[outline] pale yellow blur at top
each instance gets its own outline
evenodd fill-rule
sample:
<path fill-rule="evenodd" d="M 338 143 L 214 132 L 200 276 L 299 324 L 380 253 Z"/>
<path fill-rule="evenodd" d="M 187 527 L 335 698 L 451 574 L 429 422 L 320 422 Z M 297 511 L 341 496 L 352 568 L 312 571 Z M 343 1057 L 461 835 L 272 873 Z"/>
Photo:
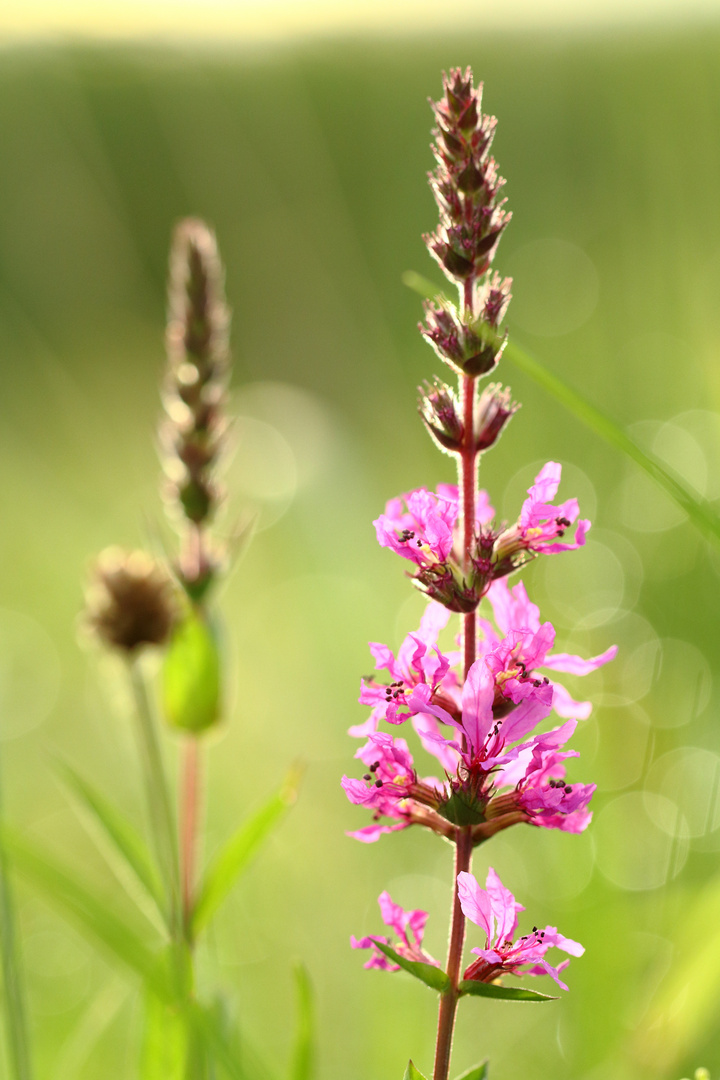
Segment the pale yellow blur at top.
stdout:
<path fill-rule="evenodd" d="M 144 36 L 190 36 L 210 39 L 229 36 L 246 40 L 298 35 L 371 31 L 422 32 L 439 25 L 449 28 L 449 9 L 433 0 L 334 0 L 323 2 L 280 0 L 74 0 L 4 0 L 0 6 L 0 44 L 20 38 L 74 34 L 122 38 Z M 456 0 L 452 9 L 452 20 L 457 26 L 518 27 L 558 25 L 568 27 L 597 23 L 638 22 L 711 17 L 720 10 L 720 0 L 542 0 Z"/>

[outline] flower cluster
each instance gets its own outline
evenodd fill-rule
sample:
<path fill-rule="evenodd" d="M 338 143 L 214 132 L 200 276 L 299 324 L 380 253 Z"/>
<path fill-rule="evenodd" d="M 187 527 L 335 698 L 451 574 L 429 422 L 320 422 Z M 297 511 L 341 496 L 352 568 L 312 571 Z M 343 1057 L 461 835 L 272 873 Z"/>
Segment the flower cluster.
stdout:
<path fill-rule="evenodd" d="M 560 485 L 561 465 L 550 461 L 536 477 L 521 508 L 518 520 L 511 525 L 494 526 L 495 512 L 485 491 L 480 490 L 476 501 L 474 531 L 467 570 L 456 527 L 460 516 L 458 487 L 448 484 L 440 484 L 435 493 L 419 488 L 389 501 L 384 512 L 374 522 L 378 542 L 416 565 L 413 582 L 420 590 L 452 611 L 463 613 L 474 611 L 492 583 L 516 571 L 537 555 L 573 550 L 583 546 L 590 523 L 584 519 L 578 520 L 572 539 L 563 539 L 576 520 L 580 511 L 576 499 L 570 499 L 556 506 L 551 503 Z"/>
<path fill-rule="evenodd" d="M 450 615 L 445 607 L 430 602 L 418 630 L 406 638 L 395 656 L 386 645 L 370 643 L 377 670 L 388 672 L 388 682 L 372 677 L 362 680 L 360 702 L 372 707 L 368 721 L 349 730 L 366 740 L 356 755 L 367 768 L 362 780 L 343 777 L 343 786 L 350 801 L 372 810 L 374 823 L 352 834 L 364 841 L 376 840 L 382 833 L 420 823 L 447 837 L 449 824 L 470 827 L 476 845 L 507 826 L 523 821 L 544 827 L 580 833 L 590 821 L 588 806 L 596 785 L 567 782 L 565 761 L 578 753 L 563 748 L 580 720 L 590 716 L 591 702 L 576 702 L 563 685 L 551 679 L 544 671 L 586 675 L 613 659 L 616 646 L 591 659 L 551 651 L 556 633 L 549 621 L 541 624 L 538 607 L 529 601 L 522 581 L 512 588 L 501 578 L 487 591 L 494 621 L 476 615 L 479 655 L 463 682 L 457 671 L 459 653 L 443 653 L 436 642 Z M 410 721 L 424 749 L 437 759 L 445 777 L 419 779 L 407 742 L 381 729 L 382 722 L 394 726 Z M 549 730 L 536 731 L 554 710 L 566 722 Z M 392 825 L 380 824 L 382 818 L 396 819 Z"/>
<path fill-rule="evenodd" d="M 361 763 L 361 775 L 341 779 L 348 800 L 371 814 L 370 822 L 349 835 L 367 843 L 417 824 L 455 844 L 452 919 L 447 967 L 444 971 L 421 947 L 427 913 L 403 910 L 384 892 L 380 898 L 381 916 L 398 940 L 372 936 L 352 940 L 353 947 L 372 951 L 365 966 L 393 970 L 403 967 L 441 992 L 434 1080 L 447 1080 L 456 1003 L 461 996 L 507 976 L 548 974 L 565 990 L 559 974 L 569 961 L 552 966 L 545 954 L 553 947 L 579 957 L 583 947 L 548 926 L 515 939 L 519 905 L 491 868 L 483 890 L 470 872 L 473 849 L 516 823 L 580 834 L 589 825 L 594 784 L 568 778 L 567 765 L 578 753 L 566 747 L 578 724 L 591 714 L 590 701 L 576 701 L 556 675 L 585 676 L 615 658 L 615 646 L 590 659 L 554 651 L 555 630 L 529 598 L 522 580 L 510 585 L 509 577 L 537 557 L 576 551 L 584 546 L 590 526 L 573 497 L 556 503 L 562 467 L 551 460 L 538 472 L 514 521 L 498 521 L 488 493 L 477 486 L 478 459 L 494 445 L 518 407 L 499 382 L 479 390 L 478 381 L 499 363 L 508 336 L 501 326 L 509 302 L 511 282 L 491 270 L 492 259 L 509 218 L 499 194 L 504 183 L 489 152 L 496 121 L 481 112 L 481 88 L 474 89 L 471 72 L 457 69 L 444 78 L 444 97 L 434 105 L 436 169 L 430 182 L 441 215 L 437 230 L 425 238 L 431 254 L 460 292 L 457 306 L 443 296 L 426 305 L 421 334 L 458 378 L 457 391 L 437 379 L 422 390 L 418 412 L 435 445 L 456 460 L 459 483 L 417 488 L 391 500 L 374 523 L 378 542 L 411 564 L 409 576 L 428 601 L 418 630 L 408 635 L 396 653 L 382 643 L 369 644 L 377 670 L 361 682 L 360 702 L 371 710 L 367 719 L 349 730 L 362 743 L 355 756 Z M 463 973 L 462 951 L 466 918 L 481 928 L 486 938 Z M 438 764 L 438 776 L 420 776 L 408 740 L 396 732 L 401 726 Z M 460 616 L 461 631 L 454 641 L 444 635 L 452 612 Z"/>

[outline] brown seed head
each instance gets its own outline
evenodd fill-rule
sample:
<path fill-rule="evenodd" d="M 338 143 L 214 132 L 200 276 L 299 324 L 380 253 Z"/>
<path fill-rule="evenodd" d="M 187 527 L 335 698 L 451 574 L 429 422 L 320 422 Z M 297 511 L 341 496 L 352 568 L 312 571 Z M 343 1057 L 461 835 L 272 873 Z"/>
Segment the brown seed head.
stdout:
<path fill-rule="evenodd" d="M 214 235 L 201 220 L 187 218 L 176 226 L 171 249 L 168 294 L 168 322 L 166 338 L 168 365 L 163 398 L 167 417 L 161 428 L 160 440 L 168 482 L 169 500 L 174 509 L 191 522 L 199 524 L 211 517 L 221 498 L 216 466 L 226 429 L 224 410 L 228 363 L 228 333 L 229 317 L 224 295 L 224 275 Z"/>
<path fill-rule="evenodd" d="M 143 551 L 126 552 L 114 547 L 101 552 L 93 566 L 85 604 L 85 621 L 92 631 L 108 646 L 129 653 L 143 645 L 161 645 L 166 641 L 176 617 L 176 608 L 172 581 L 162 567 Z"/>

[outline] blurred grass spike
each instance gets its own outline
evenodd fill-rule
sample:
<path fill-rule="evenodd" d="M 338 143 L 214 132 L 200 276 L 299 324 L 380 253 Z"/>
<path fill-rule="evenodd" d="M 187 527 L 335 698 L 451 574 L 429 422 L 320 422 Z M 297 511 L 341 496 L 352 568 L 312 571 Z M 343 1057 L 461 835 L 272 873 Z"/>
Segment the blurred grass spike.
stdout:
<path fill-rule="evenodd" d="M 166 416 L 159 433 L 166 482 L 165 493 L 170 515 L 181 523 L 184 538 L 179 570 L 185 587 L 196 602 L 203 597 L 217 570 L 217 559 L 209 548 L 203 529 L 215 514 L 223 496 L 217 475 L 218 460 L 224 444 L 227 425 L 225 414 L 226 388 L 229 366 L 228 334 L 229 316 L 224 293 L 224 273 L 213 232 L 199 219 L 185 219 L 176 226 L 171 245 L 168 291 L 168 317 L 166 339 L 168 363 L 163 395 Z"/>
<path fill-rule="evenodd" d="M 297 1010 L 294 1043 L 288 1080 L 313 1080 L 315 1073 L 315 1005 L 313 987 L 306 967 L 301 963 L 297 963 L 294 970 L 296 993 L 296 1006 Z"/>
<path fill-rule="evenodd" d="M 209 866 L 199 886 L 191 918 L 191 932 L 193 939 L 204 928 L 221 904 L 264 841 L 280 823 L 289 807 L 294 803 L 302 773 L 297 766 L 289 773 L 280 789 L 259 810 L 243 823 L 224 845 Z"/>
<path fill-rule="evenodd" d="M 553 397 L 588 428 L 624 454 L 649 475 L 685 513 L 704 538 L 720 549 L 720 518 L 706 500 L 695 497 L 675 474 L 651 454 L 645 451 L 607 414 L 595 406 L 567 383 L 514 343 L 508 342 L 503 355 Z M 432 282 L 415 271 L 405 271 L 402 275 L 403 283 L 424 298 L 445 299 Z"/>

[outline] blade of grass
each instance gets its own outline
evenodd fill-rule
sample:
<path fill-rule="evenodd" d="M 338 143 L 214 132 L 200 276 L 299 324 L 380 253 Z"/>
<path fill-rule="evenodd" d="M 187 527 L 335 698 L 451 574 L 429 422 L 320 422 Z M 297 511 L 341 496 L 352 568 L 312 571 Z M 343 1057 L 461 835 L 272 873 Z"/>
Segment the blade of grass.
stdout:
<path fill-rule="evenodd" d="M 13 1080 L 30 1080 L 33 1076 L 19 947 L 17 936 L 14 897 L 9 875 L 10 861 L 4 848 L 0 844 L 0 950 L 2 955 L 3 999 L 9 1060 Z M 1 789 L 0 787 L 0 815 L 2 814 Z"/>
<path fill-rule="evenodd" d="M 542 365 L 525 351 L 513 343 L 508 343 L 503 355 L 544 389 L 587 427 L 632 460 L 652 478 L 688 516 L 693 525 L 710 541 L 720 548 L 720 519 L 708 502 L 693 495 L 671 469 L 659 461 L 655 456 L 644 450 L 607 414 L 595 406 L 576 390 Z"/>
<path fill-rule="evenodd" d="M 720 549 L 720 518 L 708 502 L 693 495 L 674 472 L 650 453 L 645 451 L 606 413 L 595 406 L 576 390 L 517 345 L 509 341 L 503 355 L 553 397 L 594 433 L 628 457 L 654 480 L 660 487 L 688 516 L 691 522 L 704 537 Z M 402 276 L 403 283 L 426 299 L 441 298 L 442 294 L 433 283 L 414 271 L 406 271 Z"/>
<path fill-rule="evenodd" d="M 192 918 L 192 932 L 194 937 L 205 927 L 265 839 L 278 824 L 295 800 L 300 776 L 298 770 L 294 770 L 288 777 L 280 790 L 254 814 L 244 822 L 222 848 L 206 872 L 199 887 Z"/>
<path fill-rule="evenodd" d="M 312 1080 L 314 1073 L 315 1038 L 314 993 L 307 969 L 299 962 L 295 967 L 297 1013 L 294 1043 L 288 1080 Z"/>
<path fill-rule="evenodd" d="M 158 872 L 143 838 L 126 817 L 99 791 L 64 762 L 59 762 L 62 777 L 93 826 L 93 834 L 103 855 L 133 900 L 137 901 L 137 888 L 133 887 L 135 883 L 140 885 L 145 896 L 151 900 L 160 914 L 164 917 L 162 886 Z M 132 884 L 128 879 L 128 869 L 132 878 Z M 123 864 L 118 866 L 118 854 Z M 147 905 L 142 903 L 142 908 L 145 913 Z"/>
<path fill-rule="evenodd" d="M 97 898 L 67 870 L 60 866 L 16 832 L 5 826 L 0 833 L 0 847 L 8 853 L 17 869 L 45 898 L 48 902 L 76 922 L 80 928 L 104 946 L 109 953 L 137 974 L 164 1000 L 173 1000 L 171 985 L 156 958 L 140 937 L 118 916 L 109 909 L 106 902 Z"/>
<path fill-rule="evenodd" d="M 125 981 L 117 977 L 98 993 L 93 996 L 77 1024 L 67 1037 L 56 1056 L 51 1080 L 75 1080 L 83 1074 L 83 1069 L 91 1054 L 105 1032 L 115 1019 L 128 998 L 130 989 Z"/>

